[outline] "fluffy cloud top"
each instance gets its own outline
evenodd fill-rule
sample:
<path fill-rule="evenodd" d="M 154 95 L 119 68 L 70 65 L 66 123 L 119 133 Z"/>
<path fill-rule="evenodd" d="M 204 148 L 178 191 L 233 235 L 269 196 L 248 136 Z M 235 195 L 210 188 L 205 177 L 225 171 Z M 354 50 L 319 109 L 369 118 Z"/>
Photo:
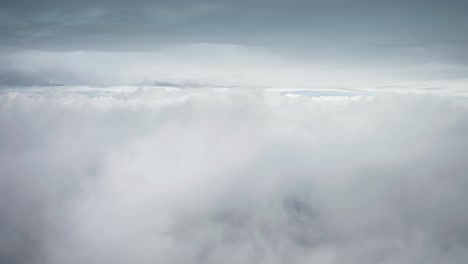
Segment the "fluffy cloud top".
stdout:
<path fill-rule="evenodd" d="M 291 97 L 264 91 L 227 90 L 101 89 L 48 89 L 5 90 L 0 93 L 0 263 L 136 263 L 316 263 L 320 264 L 405 263 L 465 263 L 468 259 L 468 207 L 467 203 L 468 107 L 467 98 L 424 94 L 389 94 L 349 97 Z"/>

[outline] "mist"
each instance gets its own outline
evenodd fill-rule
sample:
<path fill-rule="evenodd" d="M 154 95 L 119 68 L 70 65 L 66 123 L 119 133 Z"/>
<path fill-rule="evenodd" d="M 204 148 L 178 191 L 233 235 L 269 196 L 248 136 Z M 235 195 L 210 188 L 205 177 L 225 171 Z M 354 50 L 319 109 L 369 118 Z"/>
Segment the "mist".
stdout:
<path fill-rule="evenodd" d="M 378 263 L 463 263 L 468 260 L 467 165 L 465 158 L 468 154 L 468 108 L 466 97 L 431 93 L 382 93 L 352 96 L 310 96 L 262 90 L 234 89 L 176 89 L 124 87 L 96 88 L 68 87 L 29 88 L 12 88 L 0 92 L 0 246 L 0 263 L 82 263 L 343 263 L 347 264 Z"/>

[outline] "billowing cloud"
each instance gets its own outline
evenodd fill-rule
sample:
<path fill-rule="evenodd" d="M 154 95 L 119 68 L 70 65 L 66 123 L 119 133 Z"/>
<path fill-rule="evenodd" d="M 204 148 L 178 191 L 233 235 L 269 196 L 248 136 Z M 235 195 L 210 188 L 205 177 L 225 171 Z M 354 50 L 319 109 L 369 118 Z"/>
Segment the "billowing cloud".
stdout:
<path fill-rule="evenodd" d="M 371 96 L 337 97 L 286 96 L 276 92 L 239 90 L 110 88 L 98 89 L 67 87 L 0 91 L 0 262 L 5 263 L 274 263 L 412 263 L 463 263 L 468 260 L 467 165 L 465 158 L 468 154 L 468 107 L 466 98 L 431 94 L 379 94 Z"/>

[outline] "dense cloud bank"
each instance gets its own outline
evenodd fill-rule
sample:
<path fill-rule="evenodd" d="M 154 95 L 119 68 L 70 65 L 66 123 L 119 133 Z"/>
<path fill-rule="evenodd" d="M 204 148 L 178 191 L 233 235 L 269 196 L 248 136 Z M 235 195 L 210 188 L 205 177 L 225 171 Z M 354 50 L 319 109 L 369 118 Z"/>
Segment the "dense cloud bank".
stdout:
<path fill-rule="evenodd" d="M 413 264 L 464 263 L 468 261 L 468 175 L 468 102 L 466 98 L 423 94 L 392 94 L 352 97 L 296 97 L 260 91 L 218 90 L 58 89 L 5 90 L 0 93 L 0 263 L 70 264 L 87 263 L 318 263 L 363 264 L 384 263 Z"/>

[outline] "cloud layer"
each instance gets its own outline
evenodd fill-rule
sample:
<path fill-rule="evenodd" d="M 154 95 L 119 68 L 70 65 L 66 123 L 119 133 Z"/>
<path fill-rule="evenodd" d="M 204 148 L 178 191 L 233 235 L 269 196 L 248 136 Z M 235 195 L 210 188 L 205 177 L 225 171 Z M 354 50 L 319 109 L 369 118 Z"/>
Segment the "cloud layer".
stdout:
<path fill-rule="evenodd" d="M 251 87 L 258 88 L 265 87 L 279 89 L 324 89 L 329 88 L 350 89 L 363 91 L 376 90 L 395 90 L 412 91 L 422 89 L 443 89 L 449 92 L 466 92 L 466 80 L 465 75 L 467 68 L 463 66 L 433 62 L 426 64 L 413 65 L 409 63 L 394 64 L 390 61 L 385 61 L 385 66 L 377 64 L 367 65 L 356 62 L 352 64 L 340 63 L 332 59 L 319 58 L 311 60 L 304 58 L 293 58 L 280 55 L 259 47 L 247 46 L 197 43 L 191 44 L 167 46 L 156 52 L 95 52 L 85 51 L 63 52 L 53 52 L 33 50 L 0 52 L 0 89 L 10 86 L 67 86 L 80 85 L 95 86 L 150 85 L 194 88 L 207 87 Z"/>
<path fill-rule="evenodd" d="M 157 81 L 228 84 L 271 87 L 292 86 L 296 88 L 335 87 L 360 89 L 384 86 L 425 86 L 450 88 L 454 86 L 464 86 L 468 78 L 468 38 L 466 32 L 468 25 L 468 2 L 464 0 L 395 0 L 293 0 L 288 2 L 276 0 L 170 0 L 84 0 L 80 1 L 36 0 L 0 0 L 0 85 L 88 85 L 92 86 L 111 85 L 139 85 L 146 79 Z"/>
<path fill-rule="evenodd" d="M 467 200 L 468 110 L 467 98 L 425 94 L 384 94 L 373 96 L 339 97 L 295 97 L 264 91 L 229 90 L 181 90 L 113 88 L 105 89 L 45 89 L 3 90 L 0 97 L 0 263 L 136 263 L 342 263 L 346 264 L 379 263 L 465 263 L 468 259 L 468 209 Z"/>

